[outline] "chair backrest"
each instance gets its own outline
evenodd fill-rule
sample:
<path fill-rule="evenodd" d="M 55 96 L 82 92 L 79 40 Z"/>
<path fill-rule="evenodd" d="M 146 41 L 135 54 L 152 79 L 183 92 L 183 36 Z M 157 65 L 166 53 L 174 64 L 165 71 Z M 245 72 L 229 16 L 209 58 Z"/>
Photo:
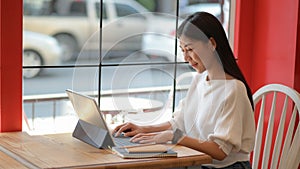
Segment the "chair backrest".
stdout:
<path fill-rule="evenodd" d="M 256 137 L 251 168 L 256 169 L 260 168 L 265 169 L 269 168 L 274 169 L 278 168 L 281 169 L 294 169 L 298 168 L 300 159 L 300 133 L 299 124 L 300 96 L 297 91 L 289 87 L 279 84 L 269 84 L 261 88 L 254 93 L 253 97 L 255 108 L 255 113 L 259 112 L 258 116 Z M 279 121 L 277 129 L 274 126 L 276 120 Z M 261 164 L 258 163 L 261 159 Z M 263 125 L 267 123 L 267 126 Z M 268 107 L 268 102 L 270 106 Z M 278 110 L 280 106 L 280 110 Z"/>

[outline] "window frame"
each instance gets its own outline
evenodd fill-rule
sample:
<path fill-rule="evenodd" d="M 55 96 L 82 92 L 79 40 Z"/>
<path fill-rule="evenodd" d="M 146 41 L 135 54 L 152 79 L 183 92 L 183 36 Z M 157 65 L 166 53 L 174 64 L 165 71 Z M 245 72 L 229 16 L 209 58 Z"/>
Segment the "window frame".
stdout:
<path fill-rule="evenodd" d="M 115 66 L 115 64 L 110 64 L 102 63 L 102 61 L 100 61 L 99 65 L 88 65 L 88 67 L 94 66 L 99 68 L 99 75 L 98 80 L 99 78 L 98 89 L 98 100 L 100 103 L 101 91 L 101 84 L 102 68 L 105 67 L 111 66 Z M 230 43 L 233 47 L 233 34 L 234 30 L 233 28 L 234 24 L 234 20 L 231 19 L 235 17 L 234 16 L 235 12 L 232 6 L 230 8 L 230 16 L 229 21 L 230 19 L 229 25 L 230 23 L 229 30 L 230 30 L 229 37 Z M 177 66 L 178 64 L 182 64 L 184 63 L 177 62 L 177 58 L 176 57 L 174 62 L 168 62 L 168 64 L 174 64 L 174 71 L 173 78 L 174 76 L 173 86 L 173 95 L 175 98 L 176 88 Z M 75 65 L 71 65 L 63 66 L 65 65 L 61 65 L 59 66 L 40 66 L 40 68 L 71 68 L 78 67 Z M 140 65 L 142 64 L 140 63 L 136 64 L 132 63 L 134 64 L 120 64 L 117 66 L 129 66 Z M 176 38 L 174 43 L 175 47 L 175 56 L 177 56 L 177 42 Z M 100 29 L 101 31 L 103 21 L 103 19 L 105 19 L 106 18 L 100 17 Z M 175 99 L 173 99 L 173 104 L 172 108 L 174 112 L 175 106 Z M 179 0 L 177 0 L 177 15 L 178 17 Z M 102 0 L 100 1 L 100 5 L 102 6 L 102 9 L 104 4 L 106 4 L 102 2 L 104 1 Z M 151 65 L 153 63 L 141 63 L 143 64 L 147 65 Z M 100 41 L 99 47 L 102 48 L 102 41 Z M 176 21 L 176 29 L 178 26 L 178 18 Z M 100 39 L 102 35 L 102 32 L 99 33 Z M 102 52 L 100 52 L 100 59 L 102 56 Z M 26 67 L 26 66 L 22 68 L 34 68 L 32 67 Z M 160 63 L 158 64 L 167 64 L 164 62 Z M 79 67 L 83 67 L 86 65 L 83 65 Z M 156 64 L 158 63 L 154 63 L 153 65 Z M 102 16 L 102 15 L 103 14 L 99 15 Z"/>

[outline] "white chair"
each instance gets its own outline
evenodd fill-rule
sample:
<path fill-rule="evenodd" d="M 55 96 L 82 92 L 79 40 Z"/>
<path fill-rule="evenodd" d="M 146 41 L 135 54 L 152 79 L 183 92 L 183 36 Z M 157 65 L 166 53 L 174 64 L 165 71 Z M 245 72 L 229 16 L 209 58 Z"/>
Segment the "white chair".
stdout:
<path fill-rule="evenodd" d="M 157 124 L 170 120 L 172 117 L 172 108 L 174 95 L 173 97 L 174 92 L 173 87 L 172 85 L 166 101 L 164 107 L 160 110 L 152 112 L 139 113 L 135 114 L 129 114 L 125 115 L 125 121 L 130 122 L 132 122 L 136 124 L 143 125 L 153 124 Z M 188 86 L 191 84 L 185 85 L 180 85 L 180 83 L 185 81 L 186 80 L 192 81 L 191 80 L 197 72 L 186 72 L 181 74 L 176 78 L 176 89 L 180 89 L 178 90 L 184 89 Z"/>
<path fill-rule="evenodd" d="M 27 116 L 25 112 L 24 111 L 23 109 L 22 111 L 22 117 L 23 115 L 22 122 L 22 131 L 31 131 L 32 129 L 29 124 Z"/>
<path fill-rule="evenodd" d="M 254 169 L 258 169 L 260 159 L 261 161 L 260 169 L 269 169 L 267 168 L 276 169 L 296 169 L 299 167 L 300 155 L 300 131 L 299 126 L 300 94 L 295 90 L 286 86 L 278 84 L 270 84 L 265 86 L 264 86 L 254 93 L 253 97 L 256 114 L 259 110 L 259 115 L 257 125 L 257 129 L 254 152 L 253 151 L 252 168 Z M 274 133 L 274 121 L 279 120 L 277 133 Z M 272 146 L 272 139 L 275 139 L 274 146 Z M 263 137 L 266 140 L 262 143 Z M 267 126 L 263 124 L 267 122 Z M 262 135 L 266 132 L 265 136 Z M 268 113 L 270 117 L 267 117 Z M 284 133 L 286 134 L 284 138 Z"/>

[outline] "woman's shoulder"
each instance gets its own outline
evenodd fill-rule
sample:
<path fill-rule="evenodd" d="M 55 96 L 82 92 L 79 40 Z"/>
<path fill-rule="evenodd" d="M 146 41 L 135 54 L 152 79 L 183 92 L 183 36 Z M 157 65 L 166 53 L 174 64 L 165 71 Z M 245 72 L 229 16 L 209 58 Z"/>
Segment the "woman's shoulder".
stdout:
<path fill-rule="evenodd" d="M 231 82 L 232 80 L 232 85 L 238 89 L 239 90 L 246 90 L 246 88 L 245 84 L 241 81 L 237 79 L 232 79 Z"/>
<path fill-rule="evenodd" d="M 226 89 L 230 95 L 232 95 L 236 97 L 247 96 L 247 91 L 246 87 L 243 82 L 237 79 L 230 79 L 232 80 L 227 80 L 227 85 Z"/>

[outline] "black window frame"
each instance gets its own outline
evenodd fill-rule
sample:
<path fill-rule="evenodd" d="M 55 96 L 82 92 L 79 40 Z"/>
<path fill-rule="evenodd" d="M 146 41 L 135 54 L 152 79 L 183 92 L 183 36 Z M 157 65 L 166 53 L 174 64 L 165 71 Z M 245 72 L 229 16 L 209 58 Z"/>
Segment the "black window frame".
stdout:
<path fill-rule="evenodd" d="M 176 91 L 177 87 L 176 84 L 177 70 L 177 66 L 181 64 L 184 64 L 189 65 L 185 62 L 181 62 L 177 60 L 177 49 L 178 45 L 177 44 L 178 42 L 176 38 L 174 38 L 174 42 L 175 48 L 174 54 L 175 56 L 174 61 L 170 62 L 170 61 L 166 62 L 162 61 L 161 62 L 137 63 L 119 63 L 121 64 L 109 63 L 105 62 L 104 64 L 100 58 L 100 62 L 92 65 L 88 64 L 89 65 L 63 65 L 53 66 L 49 65 L 35 66 L 24 66 L 21 68 L 25 69 L 40 68 L 45 69 L 49 69 L 76 68 L 80 67 L 81 68 L 89 68 L 93 67 L 98 69 L 99 71 L 98 84 L 98 102 L 100 103 L 101 96 L 102 92 L 101 90 L 102 80 L 102 69 L 107 67 L 118 66 L 130 66 L 151 65 L 162 65 L 169 64 L 174 66 L 173 79 L 172 87 L 173 95 L 172 111 L 174 112 L 176 104 Z M 106 8 L 105 4 L 103 1 L 105 0 L 100 0 L 99 7 L 100 8 L 102 12 L 97 13 L 97 14 L 99 18 L 100 22 L 99 21 L 100 30 L 102 30 L 103 26 L 102 24 L 104 19 L 107 19 Z M 179 20 L 178 22 L 179 10 L 179 1 L 181 0 L 176 0 L 176 27 L 175 29 L 177 33 L 177 31 Z M 99 52 L 99 57 L 103 59 L 102 54 L 103 54 L 102 49 L 102 40 L 100 40 L 99 47 L 100 51 Z M 99 36 L 100 39 L 102 39 L 102 31 L 100 31 Z"/>

